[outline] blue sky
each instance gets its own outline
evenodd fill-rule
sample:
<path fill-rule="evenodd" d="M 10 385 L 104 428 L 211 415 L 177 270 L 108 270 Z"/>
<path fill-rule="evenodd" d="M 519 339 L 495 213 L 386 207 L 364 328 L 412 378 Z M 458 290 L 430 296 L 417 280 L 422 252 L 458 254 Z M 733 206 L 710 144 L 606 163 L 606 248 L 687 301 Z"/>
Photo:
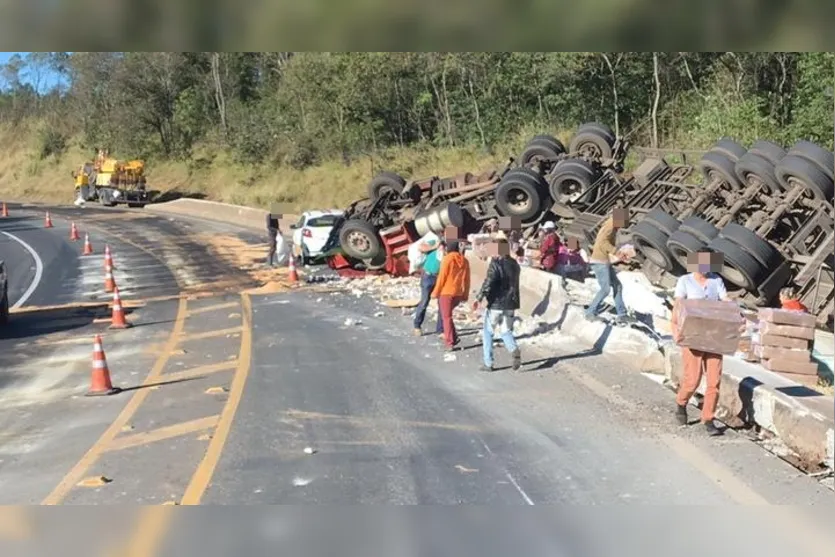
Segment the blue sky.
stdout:
<path fill-rule="evenodd" d="M 40 87 L 41 91 L 39 92 L 45 92 L 49 90 L 60 83 L 60 77 L 51 72 L 47 75 L 42 76 L 42 82 Z M 26 52 L 0 52 L 0 65 L 5 65 L 16 53 L 22 57 L 25 58 L 28 53 Z M 31 83 L 31 80 L 24 75 L 21 76 L 22 81 Z"/>

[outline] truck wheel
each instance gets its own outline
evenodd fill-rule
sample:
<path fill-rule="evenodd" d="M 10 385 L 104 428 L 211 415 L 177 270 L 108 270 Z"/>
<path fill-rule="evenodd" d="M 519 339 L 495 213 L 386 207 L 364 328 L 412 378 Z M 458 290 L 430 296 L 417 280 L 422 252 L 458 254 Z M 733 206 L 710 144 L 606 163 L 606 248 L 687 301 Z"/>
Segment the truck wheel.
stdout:
<path fill-rule="evenodd" d="M 384 251 L 382 243 L 374 227 L 366 221 L 357 219 L 352 219 L 347 221 L 343 224 L 339 233 L 339 237 L 340 245 L 347 255 L 356 259 L 363 260 L 367 259 L 372 260 L 380 256 Z"/>
<path fill-rule="evenodd" d="M 572 139 L 569 145 L 569 151 L 594 160 L 609 159 L 613 156 L 614 139 L 596 127 L 589 127 L 584 129 L 580 129 Z"/>
<path fill-rule="evenodd" d="M 757 155 L 771 162 L 773 166 L 777 165 L 787 153 L 783 147 L 772 142 L 763 140 L 757 140 L 747 152 L 752 154 Z"/>
<path fill-rule="evenodd" d="M 687 269 L 688 262 L 687 259 L 690 253 L 697 253 L 705 247 L 706 243 L 699 238 L 687 231 L 680 228 L 673 233 L 669 238 L 666 245 L 671 254 L 683 269 Z"/>
<path fill-rule="evenodd" d="M 647 214 L 642 220 L 652 222 L 655 226 L 657 228 L 664 232 L 667 236 L 671 236 L 681 225 L 680 221 L 667 213 L 659 207 L 656 207 Z"/>
<path fill-rule="evenodd" d="M 536 218 L 544 209 L 543 194 L 546 190 L 543 180 L 539 175 L 531 171 L 529 173 L 521 172 L 528 169 L 520 168 L 507 173 L 495 191 L 496 207 L 499 213 L 504 216 L 518 217 L 523 223 Z"/>
<path fill-rule="evenodd" d="M 724 137 L 717 141 L 708 151 L 711 152 L 720 153 L 735 163 L 747 153 L 747 149 L 739 143 L 728 137 Z"/>
<path fill-rule="evenodd" d="M 635 225 L 631 230 L 631 234 L 632 242 L 636 250 L 643 254 L 646 258 L 666 271 L 672 271 L 676 266 L 676 261 L 667 246 L 668 236 L 651 221 L 643 220 Z"/>
<path fill-rule="evenodd" d="M 797 155 L 788 155 L 780 162 L 775 171 L 776 177 L 786 190 L 790 190 L 797 184 L 802 184 L 806 190 L 816 198 L 832 203 L 835 186 L 832 179 L 828 176 L 813 162 Z"/>
<path fill-rule="evenodd" d="M 368 194 L 372 201 L 376 201 L 387 191 L 392 191 L 399 195 L 403 190 L 406 184 L 406 180 L 398 174 L 387 171 L 383 171 L 378 174 L 372 179 L 368 185 Z"/>
<path fill-rule="evenodd" d="M 599 175 L 594 166 L 584 159 L 566 159 L 557 164 L 548 179 L 551 199 L 556 203 L 566 205 L 580 197 L 598 179 Z"/>
<path fill-rule="evenodd" d="M 598 133 L 607 138 L 610 144 L 614 145 L 616 139 L 616 135 L 613 129 L 607 125 L 597 122 L 590 122 L 582 124 L 578 128 L 577 133 L 583 131 L 594 130 Z"/>
<path fill-rule="evenodd" d="M 528 142 L 520 155 L 520 161 L 523 166 L 544 159 L 555 159 L 561 154 L 565 153 L 565 148 L 561 142 L 552 136 L 544 135 L 538 135 Z"/>
<path fill-rule="evenodd" d="M 812 162 L 822 170 L 831 180 L 835 178 L 835 153 L 827 150 L 812 142 L 804 140 L 800 140 L 793 145 L 788 154 L 798 156 Z"/>
<path fill-rule="evenodd" d="M 769 192 L 776 193 L 783 189 L 782 184 L 776 179 L 774 165 L 770 160 L 750 151 L 735 164 L 735 174 L 744 186 L 749 186 L 756 182 L 762 183 Z"/>
<path fill-rule="evenodd" d="M 756 292 L 758 285 L 765 281 L 769 274 L 769 270 L 763 266 L 755 259 L 737 244 L 726 238 L 719 236 L 711 241 L 707 247 L 710 251 L 723 254 L 724 260 L 723 269 L 719 274 L 733 284 L 752 292 Z"/>
<path fill-rule="evenodd" d="M 735 172 L 735 160 L 732 160 L 727 154 L 712 150 L 706 153 L 699 162 L 698 165 L 705 181 L 705 185 L 715 180 L 719 180 L 731 190 L 737 190 L 741 188 L 741 184 Z"/>
<path fill-rule="evenodd" d="M 1 300 L 0 301 L 0 325 L 4 325 L 8 323 L 9 317 L 9 306 L 8 291 L 4 292 Z"/>
<path fill-rule="evenodd" d="M 705 245 L 708 243 L 714 238 L 719 235 L 719 229 L 711 223 L 700 217 L 692 216 L 684 220 L 680 225 L 679 229 L 686 232 L 702 241 Z"/>
<path fill-rule="evenodd" d="M 733 242 L 759 262 L 763 266 L 770 269 L 774 269 L 783 263 L 784 259 L 780 252 L 776 249 L 766 240 L 758 235 L 753 231 L 738 224 L 732 222 L 727 224 L 720 232 L 719 236 Z"/>

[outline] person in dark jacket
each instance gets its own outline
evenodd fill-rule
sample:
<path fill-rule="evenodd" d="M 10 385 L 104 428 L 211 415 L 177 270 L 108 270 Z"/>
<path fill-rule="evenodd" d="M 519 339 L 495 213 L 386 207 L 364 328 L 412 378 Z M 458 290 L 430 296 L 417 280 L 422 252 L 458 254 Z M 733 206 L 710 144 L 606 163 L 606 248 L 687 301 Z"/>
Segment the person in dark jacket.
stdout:
<path fill-rule="evenodd" d="M 277 236 L 280 232 L 278 215 L 269 212 L 266 217 L 266 224 L 268 236 L 269 248 L 268 256 L 266 262 L 268 266 L 273 267 L 275 264 L 277 245 Z"/>
<path fill-rule="evenodd" d="M 511 353 L 513 362 L 512 366 L 515 371 L 521 367 L 521 354 L 513 334 L 513 324 L 516 310 L 520 308 L 520 265 L 510 254 L 508 240 L 500 239 L 495 242 L 496 255 L 491 259 L 484 281 L 474 304 L 474 309 L 478 308 L 479 303 L 486 300 L 483 330 L 483 364 L 480 370 L 493 372 L 493 338 L 495 333 L 499 334 L 506 349 Z"/>

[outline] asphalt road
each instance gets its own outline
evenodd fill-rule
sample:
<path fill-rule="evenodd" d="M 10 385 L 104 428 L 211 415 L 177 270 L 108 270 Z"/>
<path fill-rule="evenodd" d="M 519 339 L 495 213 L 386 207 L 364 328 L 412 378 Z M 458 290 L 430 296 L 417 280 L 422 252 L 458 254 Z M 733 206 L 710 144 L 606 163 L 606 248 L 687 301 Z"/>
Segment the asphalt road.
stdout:
<path fill-rule="evenodd" d="M 44 326 L 41 312 L 13 315 L 17 328 L 0 342 L 0 499 L 3 503 L 98 504 L 318 505 L 314 511 L 301 508 L 230 517 L 209 511 L 171 514 L 172 507 L 157 507 L 153 515 L 110 514 L 109 536 L 95 536 L 95 523 L 82 521 L 65 536 L 35 520 L 34 544 L 59 544 L 68 556 L 74 548 L 141 546 L 146 555 L 225 555 L 279 548 L 299 553 L 432 554 L 453 548 L 459 554 L 500 555 L 512 551 L 548 555 L 654 554 L 701 555 L 708 549 L 754 556 L 788 550 L 797 555 L 832 554 L 831 528 L 823 526 L 835 507 L 833 493 L 738 433 L 711 440 L 698 428 L 680 429 L 671 422 L 672 394 L 615 359 L 565 347 L 544 350 L 523 344 L 523 372 L 510 373 L 506 354 L 497 347 L 499 373 L 479 373 L 476 331 L 464 331 L 464 349 L 445 362 L 437 337 L 412 338 L 408 318 L 395 310 L 382 310 L 372 299 L 308 290 L 262 295 L 240 295 L 250 279 L 215 257 L 196 239 L 206 232 L 257 242 L 258 237 L 211 223 L 151 218 L 111 219 L 113 211 L 54 208 L 57 229 L 44 233 L 35 221 L 7 223 L 57 269 L 47 274 L 31 297 L 46 305 L 67 296 L 75 302 L 102 300 L 99 256 L 89 265 L 77 256 L 82 246 L 66 241 L 68 217 L 112 245 L 130 298 L 147 301 L 130 314 L 135 328 L 113 332 L 97 321 L 102 309 L 63 309 Z M 103 332 L 114 383 L 126 390 L 111 397 L 87 398 L 90 336 Z M 450 511 L 380 511 L 374 506 L 346 512 L 337 506 L 353 505 L 492 505 L 481 510 L 465 507 Z M 548 506 L 537 513 L 503 510 L 503 505 Z M 811 518 L 784 506 L 822 506 Z M 23 267 L 27 254 L 3 247 Z M 684 505 L 711 505 L 717 511 L 689 511 Z M 15 275 L 18 286 L 30 279 L 31 268 Z M 759 507 L 741 513 L 733 504 Z M 172 299 L 158 299 L 181 292 L 195 292 Z"/>

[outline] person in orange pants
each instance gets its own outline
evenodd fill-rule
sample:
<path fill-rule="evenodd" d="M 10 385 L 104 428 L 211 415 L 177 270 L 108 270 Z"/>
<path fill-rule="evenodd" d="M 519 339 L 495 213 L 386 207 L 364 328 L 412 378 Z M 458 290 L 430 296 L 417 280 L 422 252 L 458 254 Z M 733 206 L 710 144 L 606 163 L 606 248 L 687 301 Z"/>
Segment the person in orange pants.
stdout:
<path fill-rule="evenodd" d="M 470 287 L 470 271 L 469 262 L 459 251 L 459 242 L 454 240 L 448 240 L 438 276 L 431 297 L 439 301 L 446 351 L 452 351 L 459 341 L 453 320 L 453 311 L 459 304 L 468 300 Z"/>
<path fill-rule="evenodd" d="M 718 400 L 723 364 L 723 356 L 681 346 L 683 373 L 676 399 L 677 406 L 676 417 L 680 425 L 688 425 L 687 405 L 692 395 L 696 392 L 703 375 L 706 375 L 706 387 L 701 416 L 701 420 L 708 434 L 712 436 L 721 435 L 721 431 L 713 424 Z M 671 323 L 674 340 L 679 344 L 682 339 L 678 321 L 679 305 L 683 299 L 695 299 L 728 300 L 727 292 L 722 278 L 713 271 L 721 269 L 721 263 L 716 261 L 718 255 L 705 252 L 692 254 L 688 258 L 688 267 L 691 272 L 679 278 L 675 290 L 675 304 Z"/>

